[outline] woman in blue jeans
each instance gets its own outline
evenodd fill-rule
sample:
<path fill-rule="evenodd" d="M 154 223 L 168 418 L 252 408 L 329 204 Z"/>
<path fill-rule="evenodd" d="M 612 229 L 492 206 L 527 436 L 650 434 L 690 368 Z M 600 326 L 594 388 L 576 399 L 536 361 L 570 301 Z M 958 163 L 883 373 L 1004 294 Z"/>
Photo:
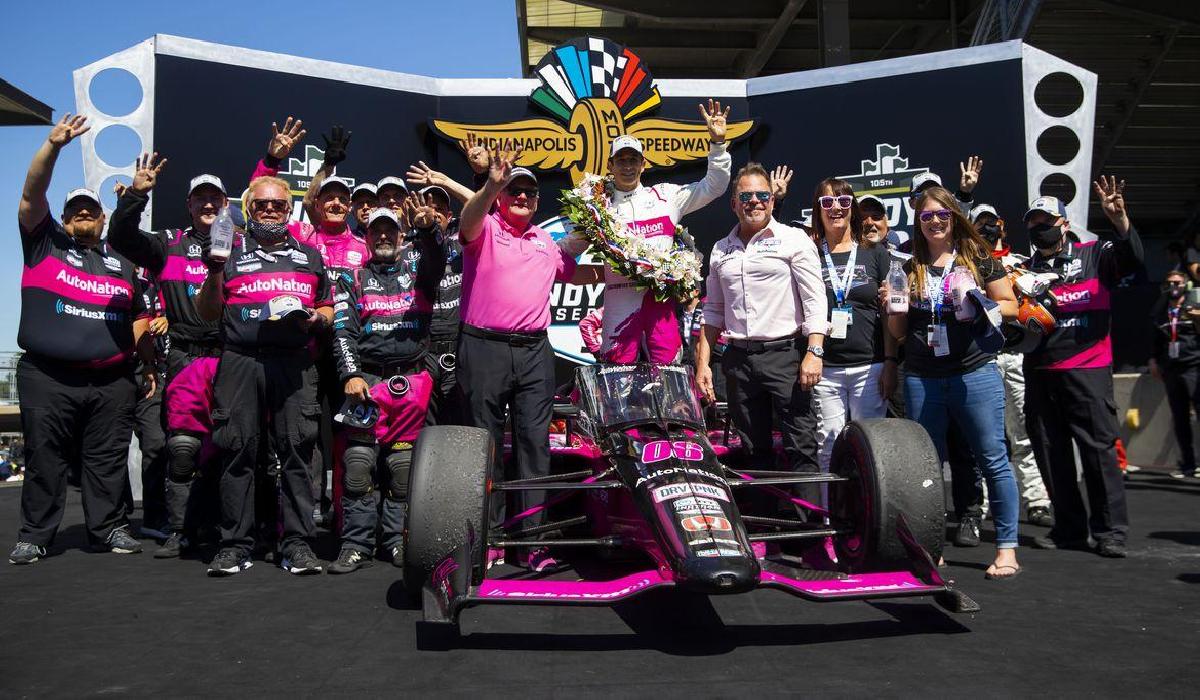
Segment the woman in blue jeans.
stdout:
<path fill-rule="evenodd" d="M 978 347 L 971 332 L 972 321 L 958 321 L 952 304 L 952 269 L 966 268 L 966 286 L 981 289 L 998 304 L 1005 321 L 1017 316 L 1017 301 L 1002 266 L 991 256 L 989 246 L 961 213 L 951 193 L 937 186 L 924 191 L 915 207 L 920 235 L 913 235 L 913 257 L 906 266 L 909 282 L 909 307 L 907 313 L 888 314 L 889 331 L 904 343 L 906 361 L 905 394 L 909 416 L 918 421 L 931 436 L 941 458 L 945 460 L 947 427 L 951 414 L 961 427 L 987 483 L 996 532 L 997 552 L 985 575 L 990 579 L 1012 578 L 1021 571 L 1016 556 L 1019 497 L 1004 443 L 1004 389 L 993 354 Z"/>

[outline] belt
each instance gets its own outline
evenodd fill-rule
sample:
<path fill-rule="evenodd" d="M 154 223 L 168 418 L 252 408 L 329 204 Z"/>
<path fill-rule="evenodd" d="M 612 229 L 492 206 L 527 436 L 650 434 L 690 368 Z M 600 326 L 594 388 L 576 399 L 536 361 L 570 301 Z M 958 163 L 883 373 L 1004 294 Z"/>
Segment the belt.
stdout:
<path fill-rule="evenodd" d="M 729 346 L 743 351 L 747 353 L 759 353 L 774 350 L 790 348 L 795 346 L 796 339 L 793 335 L 787 337 L 769 340 L 752 340 L 730 339 L 727 341 Z"/>
<path fill-rule="evenodd" d="M 464 334 L 483 339 L 501 342 L 514 346 L 533 346 L 548 338 L 545 330 L 533 332 L 500 332 L 463 323 L 460 331 Z"/>
<path fill-rule="evenodd" d="M 450 337 L 448 338 L 432 338 L 430 341 L 430 352 L 435 355 L 446 354 L 456 354 L 457 337 Z"/>
<path fill-rule="evenodd" d="M 397 375 L 405 374 L 410 374 L 421 369 L 420 358 L 411 362 L 403 363 L 381 364 L 366 362 L 361 362 L 361 368 L 363 372 L 385 378 Z"/>
<path fill-rule="evenodd" d="M 171 338 L 171 346 L 175 349 L 187 355 L 192 355 L 198 357 L 219 357 L 221 353 L 221 344 L 217 341 L 199 341 Z"/>

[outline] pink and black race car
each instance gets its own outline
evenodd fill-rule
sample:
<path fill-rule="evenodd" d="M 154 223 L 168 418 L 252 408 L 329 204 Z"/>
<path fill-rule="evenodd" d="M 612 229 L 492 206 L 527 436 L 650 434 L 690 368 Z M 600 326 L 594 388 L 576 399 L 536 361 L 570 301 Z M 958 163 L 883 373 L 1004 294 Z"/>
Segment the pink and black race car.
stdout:
<path fill-rule="evenodd" d="M 556 414 L 566 420 L 566 432 L 551 436 L 552 475 L 541 479 L 497 481 L 490 477 L 498 448 L 483 429 L 453 426 L 426 427 L 417 443 L 411 474 L 405 572 L 406 589 L 421 598 L 425 622 L 456 626 L 462 609 L 483 604 L 608 605 L 658 588 L 673 587 L 711 595 L 743 593 L 761 587 L 776 588 L 812 601 L 856 600 L 905 596 L 929 596 L 952 611 L 978 610 L 978 605 L 943 581 L 936 565 L 943 545 L 945 510 L 941 467 L 929 436 L 917 423 L 896 418 L 851 422 L 837 439 L 828 475 L 736 467 L 746 460 L 727 430 L 708 430 L 688 366 L 594 365 L 578 369 L 576 400 L 556 406 Z M 512 568 L 488 569 L 487 553 L 501 548 L 511 552 L 548 545 L 568 560 L 584 557 L 603 565 L 574 568 L 609 572 L 607 576 L 517 574 Z M 517 490 L 546 493 L 541 504 L 499 522 L 490 520 L 490 502 Z M 528 528 L 525 521 L 538 512 L 545 523 Z"/>

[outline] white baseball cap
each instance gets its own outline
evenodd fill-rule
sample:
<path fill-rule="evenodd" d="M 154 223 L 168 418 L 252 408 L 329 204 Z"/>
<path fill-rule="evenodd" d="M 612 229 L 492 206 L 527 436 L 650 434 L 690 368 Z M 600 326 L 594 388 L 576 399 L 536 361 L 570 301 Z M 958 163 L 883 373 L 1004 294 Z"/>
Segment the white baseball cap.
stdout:
<path fill-rule="evenodd" d="M 373 196 L 377 194 L 377 186 L 373 183 L 366 182 L 358 185 L 354 188 L 351 194 L 352 198 L 360 192 L 368 192 Z"/>
<path fill-rule="evenodd" d="M 620 150 L 626 149 L 630 149 L 634 150 L 640 154 L 644 153 L 643 145 L 641 141 L 635 137 L 627 135 L 621 135 L 613 140 L 610 149 L 610 158 L 614 157 Z"/>
<path fill-rule="evenodd" d="M 318 190 L 318 193 L 322 192 L 330 186 L 339 186 L 346 190 L 347 193 L 351 193 L 352 189 L 351 183 L 345 179 L 335 175 L 326 178 L 321 184 Z"/>
<path fill-rule="evenodd" d="M 1036 212 L 1043 212 L 1055 217 L 1066 217 L 1066 212 L 1065 205 L 1058 198 L 1051 196 L 1042 196 L 1033 200 L 1024 216 L 1024 220 L 1028 220 L 1031 215 Z"/>
<path fill-rule="evenodd" d="M 882 200 L 874 195 L 869 194 L 865 194 L 858 197 L 860 209 L 867 203 L 873 203 L 886 212 L 887 208 Z"/>
<path fill-rule="evenodd" d="M 969 220 L 973 223 L 983 214 L 990 214 L 998 219 L 1001 218 L 996 210 L 991 204 L 981 203 L 971 209 L 968 215 Z"/>
<path fill-rule="evenodd" d="M 291 295 L 282 295 L 273 298 L 269 301 L 265 309 L 267 320 L 273 321 L 277 321 L 294 314 L 306 314 L 302 301 L 298 297 Z"/>
<path fill-rule="evenodd" d="M 197 189 L 202 186 L 207 185 L 214 187 L 220 191 L 224 195 L 228 195 L 220 178 L 211 174 L 200 174 L 191 179 L 188 190 L 189 197 Z"/>
<path fill-rule="evenodd" d="M 917 175 L 912 178 L 911 191 L 911 195 L 915 196 L 919 195 L 922 189 L 929 186 L 943 186 L 942 180 L 936 173 L 930 172 L 925 172 Z"/>
<path fill-rule="evenodd" d="M 102 206 L 101 200 L 96 192 L 88 188 L 77 188 L 68 192 L 64 201 L 64 209 L 74 199 L 82 197 L 86 198 L 97 204 Z"/>
<path fill-rule="evenodd" d="M 399 227 L 399 221 L 395 213 L 390 208 L 384 207 L 380 207 L 371 211 L 368 218 L 368 227 L 378 220 L 386 218 L 398 227 Z"/>
<path fill-rule="evenodd" d="M 536 175 L 529 169 L 522 167 L 517 167 L 512 169 L 507 182 L 510 183 L 519 177 L 527 177 L 532 180 L 536 186 L 538 182 Z"/>
<path fill-rule="evenodd" d="M 447 191 L 439 185 L 430 185 L 420 189 L 418 193 L 422 195 L 439 193 L 449 204 L 450 197 Z"/>
<path fill-rule="evenodd" d="M 376 185 L 377 192 L 382 190 L 387 186 L 395 186 L 399 187 L 407 192 L 409 191 L 409 187 L 402 178 L 394 176 L 383 177 Z"/>

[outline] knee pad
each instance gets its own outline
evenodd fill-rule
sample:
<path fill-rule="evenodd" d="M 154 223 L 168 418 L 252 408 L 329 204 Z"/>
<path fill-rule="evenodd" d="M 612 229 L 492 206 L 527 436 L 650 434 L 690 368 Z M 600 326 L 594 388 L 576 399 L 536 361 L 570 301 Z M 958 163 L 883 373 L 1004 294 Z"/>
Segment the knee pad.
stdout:
<path fill-rule="evenodd" d="M 360 498 L 370 493 L 372 488 L 372 475 L 377 455 L 377 448 L 372 446 L 352 445 L 343 452 L 344 478 L 344 483 L 346 495 L 352 498 Z"/>
<path fill-rule="evenodd" d="M 411 448 L 394 452 L 388 455 L 386 462 L 390 474 L 389 495 L 393 498 L 399 500 L 407 500 L 408 486 L 412 454 Z"/>
<path fill-rule="evenodd" d="M 167 445 L 170 456 L 169 478 L 173 481 L 179 483 L 187 482 L 191 480 L 195 472 L 197 456 L 201 447 L 201 441 L 197 436 L 186 434 L 179 434 L 168 437 Z"/>

